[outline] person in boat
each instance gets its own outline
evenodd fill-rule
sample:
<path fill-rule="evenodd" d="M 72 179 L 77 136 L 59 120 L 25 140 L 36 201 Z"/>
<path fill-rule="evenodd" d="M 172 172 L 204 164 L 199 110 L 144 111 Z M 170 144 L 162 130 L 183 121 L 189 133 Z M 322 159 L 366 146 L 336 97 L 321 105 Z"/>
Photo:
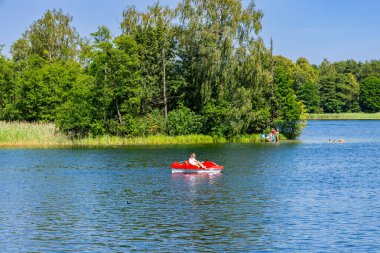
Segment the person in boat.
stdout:
<path fill-rule="evenodd" d="M 202 167 L 200 168 L 206 169 L 206 168 L 202 163 L 197 160 L 196 159 L 196 155 L 195 153 L 191 153 L 189 158 L 188 161 L 190 165 L 193 165 L 198 167 L 198 168 Z"/>

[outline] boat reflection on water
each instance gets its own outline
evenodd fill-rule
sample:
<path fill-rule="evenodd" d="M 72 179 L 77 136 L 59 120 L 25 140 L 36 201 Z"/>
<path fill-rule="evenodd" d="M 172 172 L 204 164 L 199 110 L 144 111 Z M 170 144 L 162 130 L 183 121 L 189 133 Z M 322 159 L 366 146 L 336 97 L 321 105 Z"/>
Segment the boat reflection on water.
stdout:
<path fill-rule="evenodd" d="M 222 173 L 211 174 L 207 173 L 172 173 L 172 180 L 175 186 L 177 192 L 182 192 L 181 197 L 182 201 L 190 202 L 193 208 L 196 206 L 205 206 L 203 205 L 214 206 L 215 204 L 215 195 L 219 193 L 215 189 L 220 181 L 222 177 Z"/>
<path fill-rule="evenodd" d="M 210 184 L 215 184 L 216 180 L 222 176 L 222 173 L 172 173 L 172 179 L 178 181 L 183 181 L 187 183 L 191 186 L 195 186 L 198 184 L 205 184 L 206 182 Z"/>
<path fill-rule="evenodd" d="M 182 183 L 180 184 L 190 188 L 190 190 L 195 190 L 198 188 L 202 188 L 207 185 L 213 185 L 218 179 L 222 177 L 222 173 L 172 173 L 172 179 L 177 183 Z"/>

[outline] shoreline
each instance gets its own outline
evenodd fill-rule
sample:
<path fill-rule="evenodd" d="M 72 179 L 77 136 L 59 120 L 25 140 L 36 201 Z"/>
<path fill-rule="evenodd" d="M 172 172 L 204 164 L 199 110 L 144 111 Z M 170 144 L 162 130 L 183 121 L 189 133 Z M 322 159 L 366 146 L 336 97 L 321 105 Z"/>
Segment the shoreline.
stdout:
<path fill-rule="evenodd" d="M 332 113 L 312 114 L 308 114 L 307 119 L 308 120 L 380 120 L 380 112 L 376 113 Z"/>
<path fill-rule="evenodd" d="M 37 123 L 15 122 L 6 122 L 0 121 L 0 148 L 25 148 L 29 147 L 33 148 L 68 147 L 102 147 L 119 146 L 146 145 L 174 145 L 178 144 L 182 145 L 191 144 L 203 144 L 226 143 L 258 143 L 263 142 L 259 134 L 250 134 L 240 136 L 231 140 L 228 140 L 223 137 L 214 137 L 207 135 L 196 134 L 192 135 L 171 136 L 163 135 L 155 135 L 140 137 L 122 137 L 107 135 L 93 137 L 91 136 L 83 138 L 71 139 L 67 136 L 61 133 L 53 123 Z M 286 139 L 283 135 L 282 140 Z"/>
<path fill-rule="evenodd" d="M 244 139 L 240 140 L 228 141 L 223 138 L 222 140 L 218 139 L 217 141 L 210 136 L 205 136 L 204 135 L 205 139 L 195 140 L 192 139 L 192 136 L 180 136 L 180 140 L 175 136 L 171 137 L 167 137 L 165 141 L 159 140 L 154 141 L 152 137 L 140 138 L 142 137 L 134 138 L 119 138 L 112 137 L 113 141 L 107 141 L 96 139 L 69 140 L 62 142 L 38 142 L 40 143 L 24 141 L 14 142 L 0 142 L 0 149 L 7 148 L 76 148 L 93 148 L 118 147 L 141 146 L 153 146 L 176 145 L 196 145 L 217 144 L 240 143 L 267 143 L 259 139 Z M 256 134 L 253 137 L 261 138 L 259 134 Z M 282 141 L 286 141 L 284 138 Z M 103 137 L 99 139 L 103 139 Z"/>

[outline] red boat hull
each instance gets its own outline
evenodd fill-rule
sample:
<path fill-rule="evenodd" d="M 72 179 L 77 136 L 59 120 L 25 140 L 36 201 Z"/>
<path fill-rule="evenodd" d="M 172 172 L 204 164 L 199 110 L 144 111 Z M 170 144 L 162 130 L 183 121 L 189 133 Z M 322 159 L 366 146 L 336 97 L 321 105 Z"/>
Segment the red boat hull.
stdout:
<path fill-rule="evenodd" d="M 209 161 L 202 162 L 202 163 L 206 168 L 206 169 L 195 166 L 190 164 L 187 161 L 183 163 L 178 162 L 174 162 L 171 167 L 172 167 L 172 171 L 173 173 L 178 172 L 192 172 L 196 173 L 203 172 L 210 172 L 214 173 L 216 172 L 220 172 L 223 170 L 223 166 L 221 166 Z"/>

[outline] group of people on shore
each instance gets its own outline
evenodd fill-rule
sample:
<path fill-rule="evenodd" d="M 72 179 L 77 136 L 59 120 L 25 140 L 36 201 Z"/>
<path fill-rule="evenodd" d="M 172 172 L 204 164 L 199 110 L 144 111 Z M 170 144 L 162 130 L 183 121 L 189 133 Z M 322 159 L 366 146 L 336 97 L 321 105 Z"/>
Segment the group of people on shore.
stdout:
<path fill-rule="evenodd" d="M 270 133 L 265 136 L 265 140 L 268 142 L 279 142 L 280 138 L 280 133 L 276 129 L 272 128 Z"/>

